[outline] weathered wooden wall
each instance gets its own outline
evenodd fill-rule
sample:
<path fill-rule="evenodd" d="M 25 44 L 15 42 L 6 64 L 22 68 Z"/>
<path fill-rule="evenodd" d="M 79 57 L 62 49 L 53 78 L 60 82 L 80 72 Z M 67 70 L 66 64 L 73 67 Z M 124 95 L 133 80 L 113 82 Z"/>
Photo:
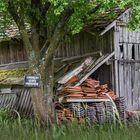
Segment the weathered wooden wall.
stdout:
<path fill-rule="evenodd" d="M 101 51 L 104 53 L 109 52 L 110 50 L 110 45 L 111 45 L 109 40 L 112 38 L 112 32 L 108 32 L 105 36 L 94 36 L 87 32 L 81 32 L 81 33 L 74 36 L 67 40 L 67 38 L 61 41 L 65 43 L 62 43 L 61 47 L 57 50 L 55 57 L 58 58 L 63 57 L 63 58 L 75 56 L 80 55 L 84 55 L 84 54 L 93 52 L 97 51 Z M 10 41 L 4 41 L 0 42 L 0 64 L 5 64 L 15 62 L 23 61 L 27 60 L 27 58 L 25 50 L 23 48 L 22 42 L 18 40 L 12 40 Z"/>
<path fill-rule="evenodd" d="M 110 53 L 114 51 L 114 29 L 111 29 L 111 30 L 107 32 L 107 33 L 102 36 L 99 36 L 97 42 L 98 46 L 97 44 L 98 47 L 99 45 L 100 51 L 101 49 L 103 54 Z M 113 64 L 105 64 L 99 68 L 100 73 L 99 74 L 99 79 L 97 80 L 100 80 L 102 84 L 108 84 L 110 88 L 114 89 L 112 90 L 116 89 L 114 87 L 114 82 L 113 77 L 114 79 L 114 72 L 113 74 L 114 68 Z"/>
<path fill-rule="evenodd" d="M 140 30 L 132 31 L 131 31 L 127 28 L 126 23 L 128 23 L 129 17 L 130 17 L 130 13 L 129 12 L 125 14 L 124 15 L 120 20 L 122 24 L 122 26 L 119 22 L 120 25 L 117 26 L 115 34 L 117 37 L 116 48 L 116 69 L 118 78 L 115 80 L 118 80 L 118 91 L 120 96 L 124 96 L 126 98 L 127 108 L 134 109 L 138 109 L 140 106 Z"/>
<path fill-rule="evenodd" d="M 71 40 L 71 42 L 68 42 L 64 40 L 64 44 L 63 42 L 62 45 L 57 51 L 55 58 L 67 58 L 76 56 L 80 56 L 86 54 L 93 53 L 91 52 L 101 51 L 103 54 L 110 53 L 113 51 L 113 33 L 111 29 L 106 35 L 102 36 L 95 36 L 91 34 L 86 32 L 82 32 L 79 34 L 74 36 Z M 23 61 L 27 60 L 27 57 L 25 51 L 20 43 L 15 41 L 13 42 L 4 42 L 0 44 L 0 64 L 5 64 L 10 63 Z M 29 93 L 26 89 L 24 90 L 20 90 L 22 91 L 17 94 L 13 94 L 13 95 L 8 97 L 9 98 L 11 97 L 11 101 L 12 100 L 14 105 L 14 109 L 18 110 L 19 112 L 23 112 L 23 114 L 25 114 L 30 115 L 27 113 L 33 110 L 30 108 L 31 104 L 29 103 L 31 103 L 29 95 Z M 107 83 L 110 87 L 114 87 L 112 85 L 112 72 L 111 74 L 112 69 L 112 65 L 108 65 L 104 64 L 104 65 L 97 70 L 96 69 L 95 76 L 96 78 L 101 81 L 101 84 L 105 84 Z M 1 95 L 0 98 L 0 106 L 5 106 L 8 104 L 4 104 L 9 102 L 9 99 L 7 100 L 7 96 L 5 95 Z M 69 65 L 73 62 L 71 61 L 66 63 Z M 61 74 L 63 75 L 66 73 L 65 72 Z M 70 70 L 71 68 L 71 66 L 70 65 Z M 28 105 L 29 107 L 29 108 L 27 107 Z"/>
<path fill-rule="evenodd" d="M 94 36 L 89 33 L 85 32 L 81 32 L 81 33 L 76 35 L 72 37 L 71 37 L 69 41 L 66 39 L 65 39 L 61 41 L 65 43 L 62 43 L 61 47 L 57 50 L 56 57 L 56 58 L 61 57 L 70 57 L 74 56 L 81 55 L 88 53 L 90 53 L 96 51 L 100 49 L 97 45 L 95 36 Z"/>
<path fill-rule="evenodd" d="M 88 32 L 84 31 L 70 38 L 70 41 L 65 38 L 65 39 L 61 41 L 63 42 L 61 46 L 57 51 L 55 57 L 56 58 L 67 58 L 76 56 L 80 56 L 86 54 L 92 53 L 93 52 L 100 51 L 104 54 L 109 53 L 112 51 L 113 45 L 113 37 L 112 30 L 108 32 L 103 36 L 96 36 Z M 26 61 L 27 59 L 26 53 L 24 49 L 23 48 L 22 42 L 19 42 L 21 41 L 15 39 L 15 40 L 8 41 L 4 41 L 0 43 L 0 65 L 5 64 L 17 62 Z M 101 82 L 102 83 L 109 83 L 107 84 L 111 85 L 111 67 L 109 66 L 104 65 L 104 66 L 97 70 L 98 76 L 96 76 Z M 65 63 L 55 63 L 58 64 L 62 65 Z M 67 63 L 69 66 L 72 61 Z M 15 64 L 16 66 L 18 65 L 16 64 Z M 10 65 L 9 65 L 10 67 L 12 66 Z"/>
<path fill-rule="evenodd" d="M 23 61 L 27 60 L 27 58 L 25 50 L 24 51 L 22 43 L 21 41 L 11 40 L 9 41 L 4 41 L 0 42 L 0 64 L 6 64 L 10 63 Z"/>
<path fill-rule="evenodd" d="M 112 29 L 103 36 L 94 35 L 90 33 L 86 32 L 81 32 L 80 34 L 76 35 L 71 39 L 71 43 L 66 43 L 62 44 L 61 48 L 57 50 L 56 57 L 57 58 L 70 57 L 82 55 L 93 52 L 100 51 L 102 52 L 102 54 L 110 53 L 114 50 L 113 29 Z M 93 77 L 95 77 L 99 80 L 100 80 L 102 84 L 108 83 L 107 84 L 112 88 L 113 88 L 112 79 L 112 65 L 107 65 L 105 64 L 97 70 L 96 71 Z M 69 63 L 71 63 L 70 61 Z"/>

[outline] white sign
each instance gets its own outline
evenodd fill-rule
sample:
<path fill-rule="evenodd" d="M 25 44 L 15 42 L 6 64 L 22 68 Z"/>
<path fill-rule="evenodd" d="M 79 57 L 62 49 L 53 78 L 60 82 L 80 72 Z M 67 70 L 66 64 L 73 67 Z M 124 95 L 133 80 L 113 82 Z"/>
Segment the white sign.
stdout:
<path fill-rule="evenodd" d="M 31 88 L 40 87 L 40 82 L 41 80 L 40 75 L 26 75 L 24 81 L 24 87 L 30 87 Z"/>

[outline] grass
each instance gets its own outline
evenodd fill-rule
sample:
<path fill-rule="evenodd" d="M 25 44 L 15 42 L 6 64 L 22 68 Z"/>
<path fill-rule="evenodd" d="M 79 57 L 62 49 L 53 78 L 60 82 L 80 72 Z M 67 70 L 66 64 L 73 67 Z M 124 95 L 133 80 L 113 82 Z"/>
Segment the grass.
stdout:
<path fill-rule="evenodd" d="M 64 124 L 60 126 L 54 125 L 52 127 L 48 128 L 44 128 L 38 127 L 34 124 L 32 120 L 18 119 L 20 118 L 15 119 L 11 118 L 8 116 L 6 111 L 0 111 L 0 140 L 140 140 L 140 124 L 137 123 L 132 125 L 124 125 L 121 127 L 118 125 L 107 124 L 103 125 L 86 125 L 68 124 Z"/>

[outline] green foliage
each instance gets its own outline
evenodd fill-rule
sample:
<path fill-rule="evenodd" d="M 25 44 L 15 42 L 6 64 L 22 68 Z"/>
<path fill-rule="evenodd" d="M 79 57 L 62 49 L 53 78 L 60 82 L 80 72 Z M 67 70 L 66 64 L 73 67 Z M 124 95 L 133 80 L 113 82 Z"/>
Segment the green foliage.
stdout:
<path fill-rule="evenodd" d="M 131 30 L 135 30 L 138 26 L 139 28 L 140 22 L 140 7 L 139 6 L 135 6 L 135 9 L 134 7 L 131 15 L 130 23 L 129 26 Z"/>
<path fill-rule="evenodd" d="M 53 11 L 55 15 L 59 15 L 63 12 L 64 8 L 68 5 L 68 0 L 60 0 L 62 1 L 58 0 L 49 0 L 52 4 L 54 8 L 54 11 Z"/>
<path fill-rule="evenodd" d="M 10 22 L 11 20 L 11 18 L 8 11 L 7 10 L 7 2 L 6 4 L 5 0 L 0 0 L 0 33 L 3 32 L 4 32 L 5 28 L 12 23 Z"/>
<path fill-rule="evenodd" d="M 103 14 L 107 12 L 108 12 L 108 15 L 113 15 L 113 9 L 117 7 L 121 9 L 125 9 L 126 6 L 132 7 L 132 16 L 133 20 L 130 20 L 130 28 L 135 29 L 138 27 L 140 18 L 140 11 L 139 7 L 140 1 L 138 0 L 48 0 L 49 1 L 51 5 L 45 16 L 46 17 L 43 17 L 42 12 L 44 7 L 47 0 L 43 0 L 41 4 L 37 7 L 32 7 L 31 5 L 31 1 L 29 0 L 22 0 L 24 1 L 19 0 L 15 0 L 13 1 L 12 1 L 14 5 L 17 10 L 17 14 L 20 15 L 21 3 L 23 4 L 24 8 L 24 15 L 25 21 L 31 24 L 33 22 L 40 25 L 40 27 L 47 27 L 49 31 L 53 31 L 59 21 L 60 17 L 62 13 L 66 7 L 73 8 L 74 12 L 70 18 L 69 22 L 67 24 L 69 31 L 73 34 L 80 32 L 83 27 L 87 24 L 91 22 L 91 21 L 94 22 L 95 16 L 96 18 L 99 14 Z M 9 15 L 7 5 L 7 1 L 3 0 L 0 0 L 0 22 L 1 28 L 8 24 L 10 24 L 12 17 Z M 90 11 L 94 11 L 93 13 Z"/>
<path fill-rule="evenodd" d="M 73 139 L 80 140 L 139 140 L 140 135 L 139 131 L 140 131 L 140 123 L 128 125 L 123 125 L 123 127 L 115 126 L 110 124 L 100 125 L 88 125 L 80 124 L 82 125 L 72 124 L 63 124 L 60 126 L 55 125 L 55 124 L 49 128 L 43 128 L 36 125 L 33 121 L 24 119 L 21 119 L 19 124 L 19 118 L 15 119 L 13 118 L 7 117 L 7 111 L 1 109 L 0 114 L 0 139 L 3 140 L 75 140 Z"/>

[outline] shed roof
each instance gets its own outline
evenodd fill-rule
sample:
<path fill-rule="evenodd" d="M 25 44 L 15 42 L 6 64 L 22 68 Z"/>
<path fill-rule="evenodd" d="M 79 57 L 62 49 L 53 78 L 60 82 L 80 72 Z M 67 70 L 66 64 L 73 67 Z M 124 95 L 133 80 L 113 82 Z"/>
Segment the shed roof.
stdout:
<path fill-rule="evenodd" d="M 92 21 L 90 26 L 87 25 L 87 28 L 90 28 L 91 30 L 102 31 L 110 24 L 115 20 L 120 18 L 123 14 L 129 12 L 130 8 L 128 7 L 124 8 L 126 9 L 122 9 L 116 8 L 111 11 L 107 11 L 107 12 L 100 13 L 94 17 L 92 18 L 94 18 L 94 22 L 93 23 Z"/>

